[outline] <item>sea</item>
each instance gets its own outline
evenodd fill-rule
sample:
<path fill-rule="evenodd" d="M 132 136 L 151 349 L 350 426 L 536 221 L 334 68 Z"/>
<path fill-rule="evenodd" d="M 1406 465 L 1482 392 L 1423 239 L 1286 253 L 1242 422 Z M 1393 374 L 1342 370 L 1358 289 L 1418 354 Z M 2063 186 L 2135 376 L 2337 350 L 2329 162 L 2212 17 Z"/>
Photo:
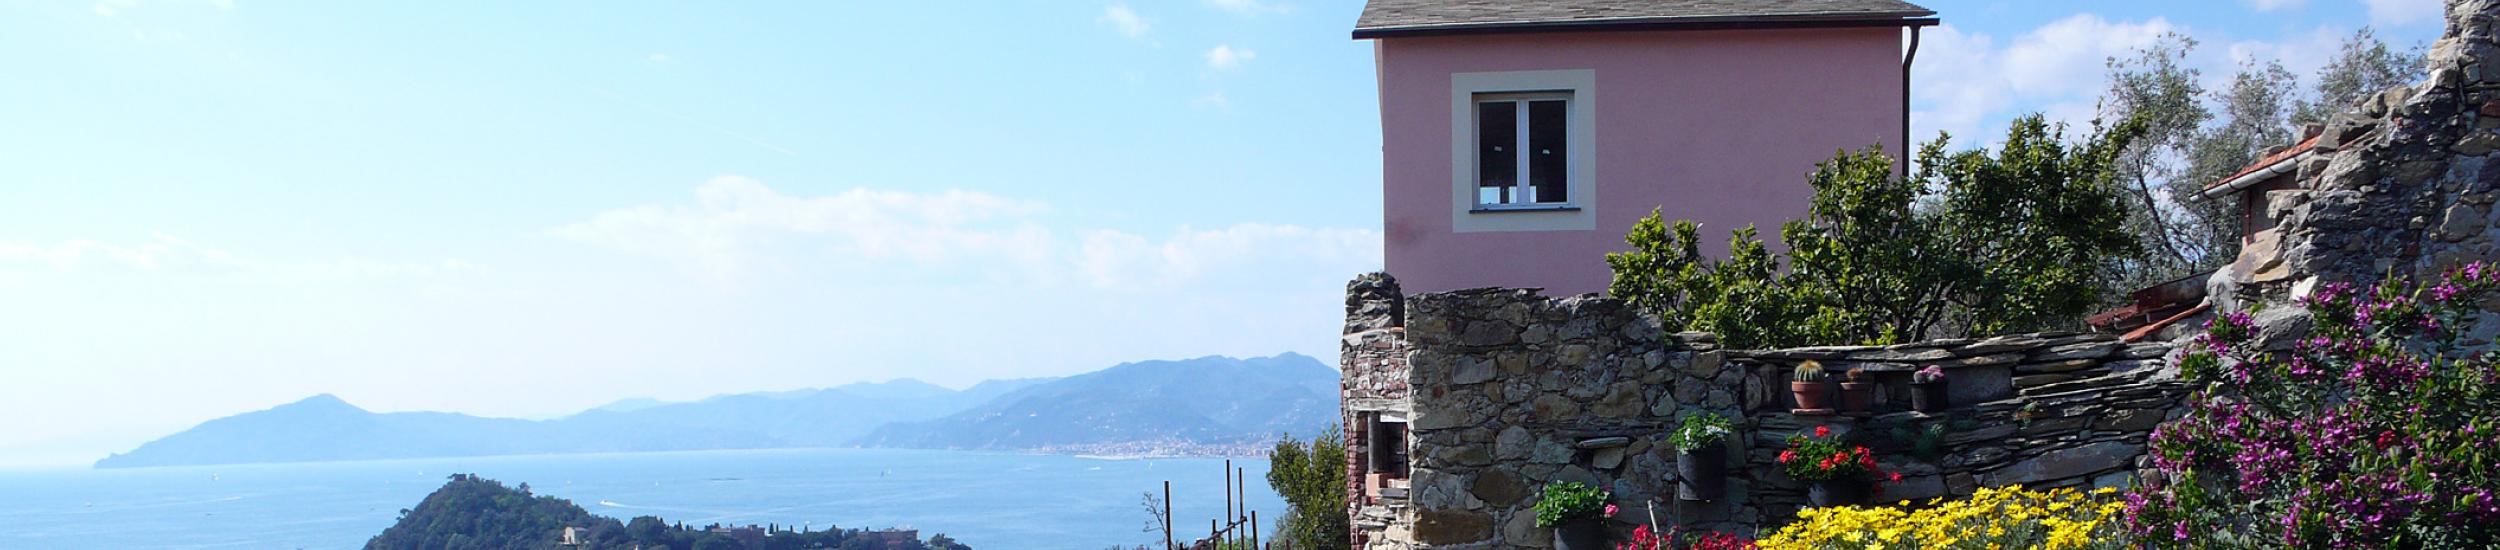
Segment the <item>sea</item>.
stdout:
<path fill-rule="evenodd" d="M 814 529 L 907 527 L 947 535 L 977 549 L 1100 549 L 1161 542 L 1161 533 L 1151 533 L 1143 495 L 1161 493 L 1169 481 L 1175 529 L 1181 536 L 1205 536 L 1210 521 L 1223 515 L 1226 458 L 1124 458 L 982 452 L 868 449 L 804 449 L 553 455 L 114 469 L 0 469 L 0 549 L 159 548 L 316 549 L 359 548 L 456 473 L 473 473 L 514 487 L 526 482 L 536 494 L 569 499 L 592 513 L 624 520 L 647 514 L 690 525 L 783 525 Z M 1265 483 L 1265 460 L 1230 459 L 1245 475 L 1246 509 L 1257 512 L 1265 530 L 1286 510 L 1283 502 Z"/>

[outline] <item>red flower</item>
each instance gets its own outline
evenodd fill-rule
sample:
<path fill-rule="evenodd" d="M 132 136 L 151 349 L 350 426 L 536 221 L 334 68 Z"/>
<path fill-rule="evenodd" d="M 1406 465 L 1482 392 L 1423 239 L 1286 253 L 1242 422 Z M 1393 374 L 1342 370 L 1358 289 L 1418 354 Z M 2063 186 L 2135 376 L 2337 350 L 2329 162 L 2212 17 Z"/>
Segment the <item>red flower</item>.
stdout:
<path fill-rule="evenodd" d="M 1815 437 L 1827 437 L 1831 434 L 1828 426 L 1818 426 L 1815 430 Z"/>
<path fill-rule="evenodd" d="M 1902 480 L 1902 476 L 1899 472 L 1894 472 L 1889 474 L 1889 481 L 1897 483 Z"/>
<path fill-rule="evenodd" d="M 1778 462 L 1785 464 L 1793 461 L 1795 454 L 1793 450 L 1783 450 L 1778 456 Z"/>

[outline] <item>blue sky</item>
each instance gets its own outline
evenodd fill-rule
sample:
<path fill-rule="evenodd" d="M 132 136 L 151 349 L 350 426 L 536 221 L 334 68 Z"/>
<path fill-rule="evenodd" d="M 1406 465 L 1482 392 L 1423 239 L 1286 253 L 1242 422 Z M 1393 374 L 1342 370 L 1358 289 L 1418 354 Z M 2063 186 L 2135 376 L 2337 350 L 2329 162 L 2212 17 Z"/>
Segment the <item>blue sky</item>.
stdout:
<path fill-rule="evenodd" d="M 0 464 L 77 464 L 204 420 L 328 392 L 375 410 L 447 410 L 495 416 L 550 416 L 626 397 L 677 399 L 911 376 L 958 387 L 979 379 L 1072 374 L 1127 360 L 1290 351 L 1333 358 L 1343 281 L 1379 265 L 1379 139 L 1369 46 L 1346 37 L 1360 3 L 1295 0 L 800 3 L 796 4 L 176 1 L 0 2 L 0 222 L 0 419 Z M 2172 29 L 2205 41 L 2197 62 L 2218 83 L 2237 58 L 2278 57 L 2306 76 L 2359 24 L 2406 45 L 2438 34 L 2437 0 L 2270 0 L 2239 2 L 1924 2 L 1945 17 L 1921 50 L 1915 107 L 1921 137 L 1942 129 L 1982 139 L 2023 111 L 2088 120 L 2106 59 Z"/>

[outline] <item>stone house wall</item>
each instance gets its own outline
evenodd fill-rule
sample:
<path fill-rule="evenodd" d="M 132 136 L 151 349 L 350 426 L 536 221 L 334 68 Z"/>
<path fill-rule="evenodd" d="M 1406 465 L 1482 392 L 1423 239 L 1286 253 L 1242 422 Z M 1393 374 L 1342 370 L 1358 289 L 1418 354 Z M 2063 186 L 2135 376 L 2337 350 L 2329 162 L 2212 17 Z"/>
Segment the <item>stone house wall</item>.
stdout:
<path fill-rule="evenodd" d="M 1720 349 L 1709 333 L 1668 333 L 1621 301 L 1591 296 L 1551 298 L 1531 289 L 1479 289 L 1405 297 L 1398 309 L 1395 281 L 1374 273 L 1349 286 L 1349 328 L 1344 342 L 1349 426 L 1361 411 L 1398 410 L 1408 414 L 1410 474 L 1399 498 L 1369 497 L 1353 482 L 1355 532 L 1361 548 L 1549 547 L 1551 533 L 1535 526 L 1532 507 L 1542 485 L 1577 480 L 1609 490 L 1624 511 L 1613 526 L 1624 531 L 1656 514 L 1657 522 L 1752 535 L 1788 522 L 1804 499 L 1804 485 L 1781 474 L 1774 459 L 1790 435 L 1826 425 L 1873 448 L 1886 469 L 1904 473 L 1904 482 L 1890 485 L 1885 500 L 1969 494 L 1979 486 L 2122 486 L 2130 479 L 2151 428 L 2172 415 L 2187 388 L 2162 376 L 2168 344 L 2126 344 L 2101 335 L 2047 333 L 1878 347 L 1823 347 L 1757 351 Z M 1702 410 L 1734 418 L 1738 434 L 1729 438 L 1728 494 L 1713 502 L 1676 499 L 1675 450 L 1664 441 L 1683 416 Z M 1855 367 L 1885 388 L 1875 414 L 1794 416 L 1786 383 L 1793 365 L 1808 358 L 1823 362 L 1834 374 Z M 1908 373 L 1929 364 L 1947 368 L 1954 407 L 1934 415 L 1908 411 Z M 1384 330 L 1355 312 L 1402 312 L 1402 327 Z M 1931 424 L 1943 429 L 1922 444 L 1919 433 Z M 1355 430 L 1349 430 L 1349 449 L 1360 448 Z M 1353 460 L 1349 473 L 1362 474 L 1361 460 Z"/>

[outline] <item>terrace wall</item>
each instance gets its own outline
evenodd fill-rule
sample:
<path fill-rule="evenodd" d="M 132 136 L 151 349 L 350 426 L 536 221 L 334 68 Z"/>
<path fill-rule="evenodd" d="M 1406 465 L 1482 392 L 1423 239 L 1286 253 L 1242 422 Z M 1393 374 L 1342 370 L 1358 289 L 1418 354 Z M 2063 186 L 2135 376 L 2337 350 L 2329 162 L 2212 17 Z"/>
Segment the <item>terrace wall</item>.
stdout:
<path fill-rule="evenodd" d="M 2045 333 L 1876 347 L 1823 347 L 1776 350 L 1727 350 L 1705 333 L 1669 333 L 1619 300 L 1589 296 L 1552 298 L 1531 289 L 1477 289 L 1400 298 L 1394 280 L 1374 273 L 1350 284 L 1346 384 L 1349 427 L 1365 412 L 1400 411 L 1408 421 L 1410 470 L 1402 492 L 1366 488 L 1396 482 L 1364 477 L 1363 458 L 1349 462 L 1358 548 L 1549 547 L 1551 532 L 1535 527 L 1532 506 L 1547 483 L 1578 480 L 1609 490 L 1624 510 L 1613 526 L 1624 531 L 1656 514 L 1657 522 L 1752 535 L 1788 522 L 1804 501 L 1805 485 L 1782 474 L 1773 459 L 1790 435 L 1825 425 L 1872 447 L 1887 470 L 1903 473 L 1903 482 L 1889 485 L 1884 500 L 1971 494 L 1978 486 L 2123 486 L 2130 480 L 2152 427 L 2172 416 L 2187 388 L 2164 376 L 2169 344 L 2126 344 L 2098 334 Z M 1735 419 L 1738 434 L 1729 438 L 1728 494 L 1712 502 L 1676 498 L 1675 450 L 1664 442 L 1683 414 L 1710 411 Z M 1873 414 L 1793 415 L 1786 380 L 1795 363 L 1818 359 L 1835 372 L 1862 367 L 1884 388 Z M 1934 414 L 1908 411 L 1908 373 L 1930 364 L 1947 370 L 1954 407 Z M 1923 451 L 1915 434 L 1931 424 L 1945 428 Z M 1349 449 L 1362 449 L 1360 430 L 1348 430 Z"/>

